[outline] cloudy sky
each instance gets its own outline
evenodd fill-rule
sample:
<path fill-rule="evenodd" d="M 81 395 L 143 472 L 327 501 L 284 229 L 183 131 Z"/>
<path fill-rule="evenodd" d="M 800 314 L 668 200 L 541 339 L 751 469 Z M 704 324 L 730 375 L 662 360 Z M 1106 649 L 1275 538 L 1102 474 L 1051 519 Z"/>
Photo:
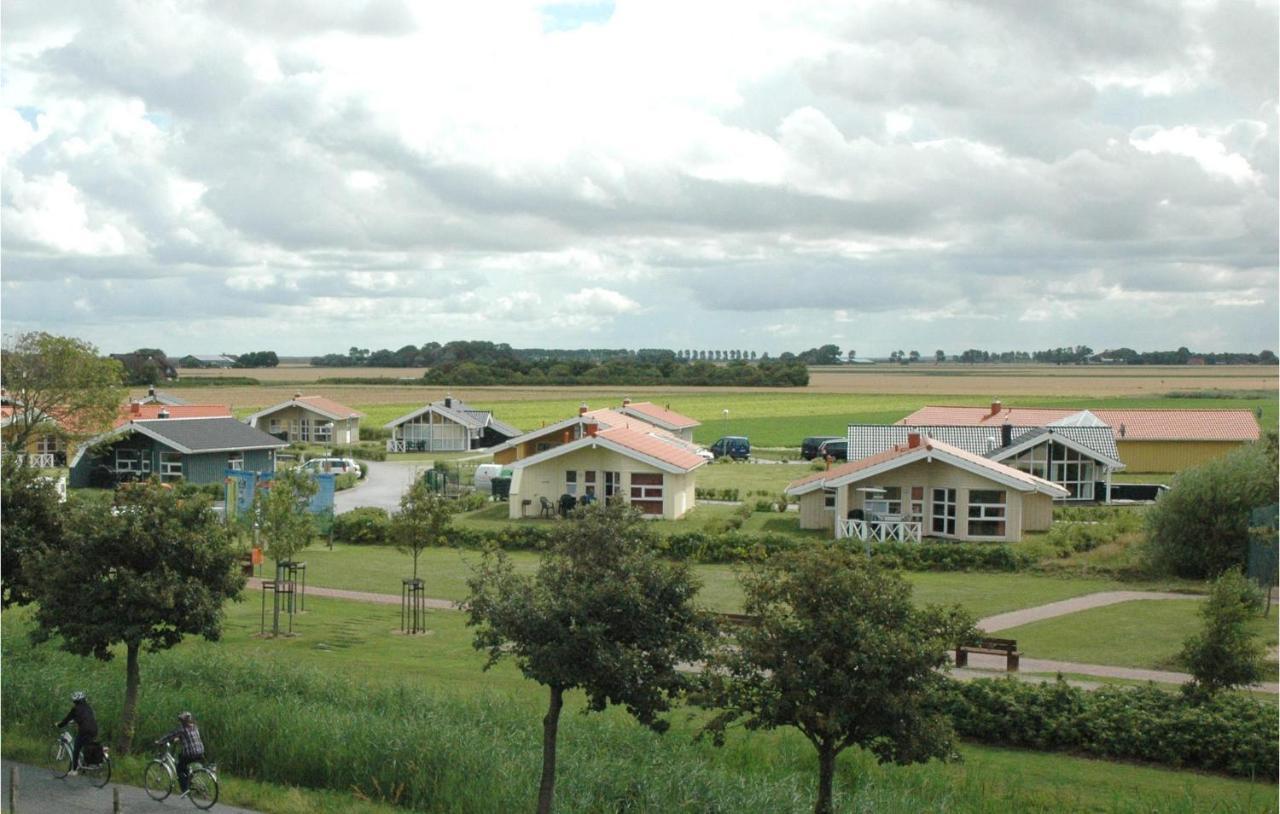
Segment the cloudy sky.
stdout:
<path fill-rule="evenodd" d="M 171 353 L 269 350 L 298 355 L 476 337 L 522 346 L 795 349 L 831 341 L 869 357 L 896 349 L 1035 348 L 1067 344 L 1250 351 L 1277 347 L 1277 3 L 1273 0 L 1164 0 L 789 2 L 413 3 L 406 0 L 6 1 L 3 10 L 0 129 L 3 333 L 40 329 L 85 337 L 108 351 L 158 345 Z"/>

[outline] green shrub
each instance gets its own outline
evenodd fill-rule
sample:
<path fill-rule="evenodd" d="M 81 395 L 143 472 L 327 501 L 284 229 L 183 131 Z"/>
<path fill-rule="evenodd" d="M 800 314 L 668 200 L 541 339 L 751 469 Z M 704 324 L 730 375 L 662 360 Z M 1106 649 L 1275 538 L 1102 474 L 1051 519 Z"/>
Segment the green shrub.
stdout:
<path fill-rule="evenodd" d="M 876 543 L 871 546 L 872 557 L 882 558 L 894 566 L 905 570 L 924 571 L 984 571 L 1011 572 L 1029 569 L 1036 561 L 1035 555 L 1006 544 L 990 543 L 940 542 L 924 542 L 920 543 Z M 855 540 L 849 544 L 857 545 Z"/>
<path fill-rule="evenodd" d="M 1210 695 L 1224 689 L 1247 686 L 1262 681 L 1267 675 L 1264 646 L 1247 627 L 1248 620 L 1261 610 L 1263 599 L 1255 585 L 1237 569 L 1223 573 L 1214 583 L 1209 596 L 1200 609 L 1204 624 L 1202 629 L 1186 640 L 1180 658 L 1194 676 L 1194 682 L 1188 688 L 1191 693 Z"/>
<path fill-rule="evenodd" d="M 1035 685 L 1010 678 L 953 683 L 947 705 L 957 732 L 963 737 L 988 743 L 1045 750 L 1065 750 L 1108 758 L 1147 761 L 1178 767 L 1197 768 L 1274 781 L 1277 775 L 1277 721 L 1274 704 L 1264 704 L 1240 695 L 1221 694 L 1206 700 L 1196 700 L 1149 685 L 1142 687 L 1106 686 L 1092 692 L 1073 687 L 1062 681 Z"/>
<path fill-rule="evenodd" d="M 386 510 L 374 507 L 361 507 L 336 516 L 333 523 L 333 534 L 335 539 L 352 545 L 385 545 L 390 543 L 390 516 Z"/>
<path fill-rule="evenodd" d="M 348 446 L 335 446 L 330 448 L 330 454 L 335 457 L 350 457 L 358 460 L 375 461 L 385 461 L 387 457 L 385 447 L 371 442 Z"/>
<path fill-rule="evenodd" d="M 352 488 L 358 483 L 359 477 L 353 472 L 338 474 L 335 478 L 335 491 L 340 491 Z"/>
<path fill-rule="evenodd" d="M 216 501 L 224 499 L 226 486 L 222 483 L 194 484 L 184 481 L 175 484 L 175 490 L 178 495 L 184 497 L 190 497 L 198 495 L 202 495 Z"/>
<path fill-rule="evenodd" d="M 359 426 L 359 440 L 363 442 L 366 441 L 385 441 L 391 437 L 391 430 L 382 427 L 370 426 Z"/>
<path fill-rule="evenodd" d="M 473 511 L 483 508 L 489 503 L 489 495 L 482 492 L 470 492 L 470 493 L 460 496 L 450 504 L 451 510 L 455 513 L 461 513 Z"/>

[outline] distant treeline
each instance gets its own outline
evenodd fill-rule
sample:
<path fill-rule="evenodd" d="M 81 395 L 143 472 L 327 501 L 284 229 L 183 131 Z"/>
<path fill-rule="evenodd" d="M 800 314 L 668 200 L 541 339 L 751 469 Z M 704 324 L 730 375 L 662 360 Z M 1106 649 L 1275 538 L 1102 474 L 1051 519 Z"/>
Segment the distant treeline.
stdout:
<path fill-rule="evenodd" d="M 762 360 L 755 363 L 739 360 L 720 365 L 704 361 L 682 361 L 674 359 L 656 362 L 630 358 L 615 358 L 604 362 L 543 360 L 485 364 L 474 362 L 447 363 L 430 368 L 423 376 L 424 383 L 447 385 L 654 385 L 803 387 L 809 383 L 808 367 L 799 361 Z"/>
<path fill-rule="evenodd" d="M 1119 364 L 1142 365 L 1185 365 L 1194 364 L 1217 365 L 1248 365 L 1252 364 L 1275 365 L 1279 361 L 1275 353 L 1269 350 L 1253 353 L 1226 352 L 1220 353 L 1196 353 L 1183 346 L 1173 351 L 1154 351 L 1140 352 L 1130 348 L 1120 348 L 1096 353 L 1088 346 L 1081 345 L 1072 347 L 1061 347 L 1031 352 L 1021 351 L 1007 351 L 995 352 L 970 348 L 953 359 L 965 363 L 994 362 L 1028 362 L 1058 364 Z"/>

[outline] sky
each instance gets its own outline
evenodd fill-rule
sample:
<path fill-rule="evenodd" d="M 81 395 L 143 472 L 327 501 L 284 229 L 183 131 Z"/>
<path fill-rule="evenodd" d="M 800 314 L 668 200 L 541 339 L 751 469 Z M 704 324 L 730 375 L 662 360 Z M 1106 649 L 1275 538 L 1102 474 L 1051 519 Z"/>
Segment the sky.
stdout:
<path fill-rule="evenodd" d="M 516 346 L 797 350 L 830 342 L 868 357 L 896 350 L 1031 349 L 1068 345 L 1209 351 L 1277 349 L 1277 312 L 1277 2 L 1248 0 L 888 1 L 480 3 L 330 0 L 143 2 L 5 0 L 0 48 L 0 332 L 42 330 L 85 338 L 107 352 L 159 346 L 172 355 L 265 350 L 296 356 L 460 339 L 504 341 Z"/>

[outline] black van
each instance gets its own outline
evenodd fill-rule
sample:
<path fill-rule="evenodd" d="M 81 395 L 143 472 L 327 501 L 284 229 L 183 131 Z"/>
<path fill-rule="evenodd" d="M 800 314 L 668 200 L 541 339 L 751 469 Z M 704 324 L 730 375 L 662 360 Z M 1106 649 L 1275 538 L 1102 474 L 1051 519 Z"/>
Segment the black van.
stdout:
<path fill-rule="evenodd" d="M 848 443 L 847 439 L 837 439 L 824 442 L 819 446 L 818 457 L 823 458 L 830 457 L 834 460 L 841 461 L 847 460 Z"/>
<path fill-rule="evenodd" d="M 726 436 L 719 439 L 710 446 L 710 450 L 716 458 L 728 456 L 736 460 L 746 460 L 750 454 L 750 445 L 747 437 L 737 436 Z"/>
<path fill-rule="evenodd" d="M 811 436 L 804 439 L 801 445 L 801 457 L 805 460 L 812 460 L 818 456 L 819 448 L 824 442 L 838 440 L 842 438 L 838 436 Z"/>

